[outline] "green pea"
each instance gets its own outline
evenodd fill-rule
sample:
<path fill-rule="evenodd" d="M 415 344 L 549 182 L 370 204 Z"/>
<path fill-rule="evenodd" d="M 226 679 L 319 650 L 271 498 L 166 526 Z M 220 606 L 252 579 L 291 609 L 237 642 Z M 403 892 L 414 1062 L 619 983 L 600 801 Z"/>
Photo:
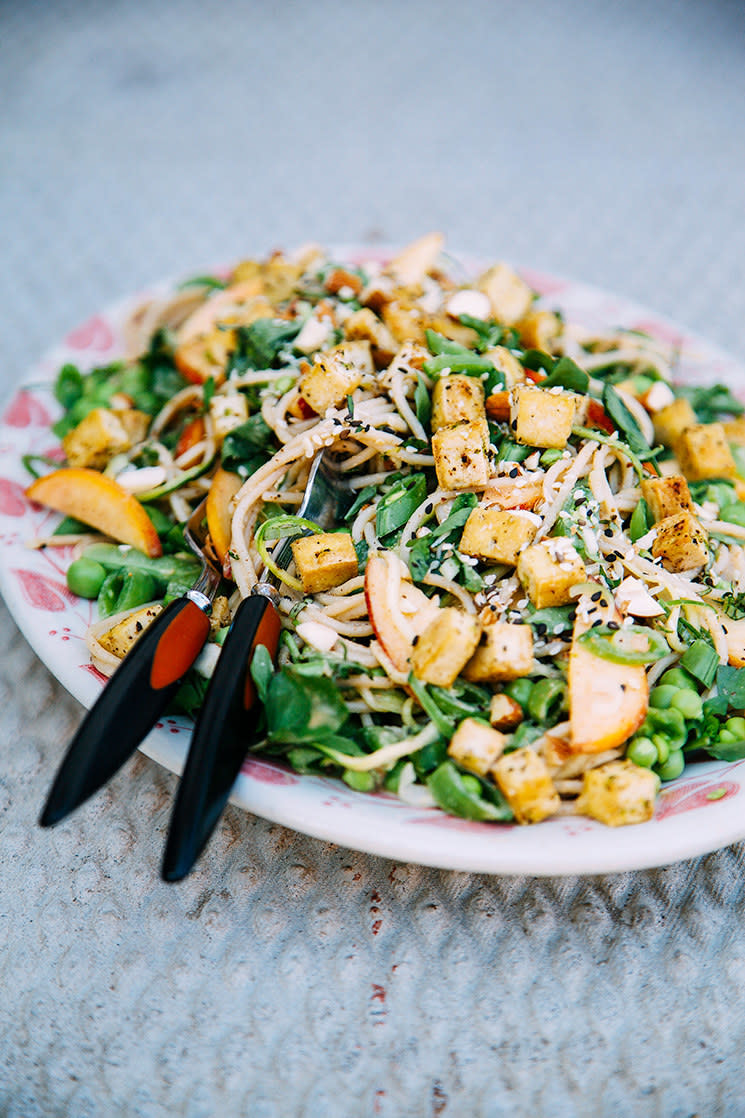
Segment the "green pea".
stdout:
<path fill-rule="evenodd" d="M 666 761 L 656 767 L 657 774 L 663 782 L 673 780 L 681 775 L 685 766 L 685 760 L 682 750 L 674 750 L 669 755 Z"/>
<path fill-rule="evenodd" d="M 726 721 L 725 726 L 727 731 L 735 735 L 736 740 L 745 740 L 745 718 L 741 717 L 732 717 Z"/>
<path fill-rule="evenodd" d="M 504 689 L 505 694 L 512 698 L 522 707 L 524 711 L 527 711 L 529 700 L 534 686 L 530 679 L 523 677 L 511 681 Z"/>
<path fill-rule="evenodd" d="M 666 709 L 670 707 L 673 697 L 680 693 L 680 688 L 672 684 L 665 684 L 654 687 L 650 694 L 650 704 L 656 708 L 661 709 Z"/>
<path fill-rule="evenodd" d="M 91 599 L 97 598 L 106 576 L 106 569 L 97 561 L 81 557 L 73 562 L 68 569 L 66 577 L 68 588 L 75 594 L 82 598 Z"/>
<path fill-rule="evenodd" d="M 686 720 L 693 721 L 700 719 L 703 714 L 703 704 L 702 700 L 698 694 L 687 689 L 683 689 L 675 693 L 669 704 L 671 708 L 679 711 Z M 743 722 L 743 728 L 745 731 L 745 720 L 739 720 Z"/>
<path fill-rule="evenodd" d="M 663 765 L 668 759 L 670 755 L 670 745 L 667 739 L 660 734 L 656 734 L 652 736 L 652 741 L 656 747 L 658 763 Z"/>
<path fill-rule="evenodd" d="M 627 751 L 627 758 L 635 764 L 645 768 L 650 768 L 658 762 L 658 751 L 654 743 L 650 738 L 644 737 L 640 737 L 633 740 L 629 745 Z"/>
<path fill-rule="evenodd" d="M 698 690 L 697 683 L 693 676 L 684 669 L 679 667 L 667 669 L 658 682 L 663 685 L 671 685 L 679 688 L 690 689 L 696 691 Z"/>

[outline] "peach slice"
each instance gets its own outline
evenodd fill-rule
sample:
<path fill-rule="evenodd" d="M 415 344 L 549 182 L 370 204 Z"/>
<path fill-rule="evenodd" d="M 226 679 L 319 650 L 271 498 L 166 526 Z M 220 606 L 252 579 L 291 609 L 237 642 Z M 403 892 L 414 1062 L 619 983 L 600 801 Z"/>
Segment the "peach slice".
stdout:
<path fill-rule="evenodd" d="M 232 517 L 231 500 L 242 486 L 244 480 L 235 473 L 218 468 L 214 476 L 207 496 L 206 507 L 207 525 L 212 543 L 220 562 L 224 566 L 231 542 Z"/>
<path fill-rule="evenodd" d="M 370 623 L 381 646 L 398 671 L 409 672 L 409 661 L 414 645 L 414 638 L 420 635 L 439 610 L 438 598 L 430 599 L 410 581 L 410 576 L 404 564 L 393 553 L 377 552 L 368 557 L 365 575 L 365 593 Z"/>
<path fill-rule="evenodd" d="M 580 644 L 577 638 L 588 628 L 588 624 L 576 621 L 574 629 L 568 672 L 571 746 L 573 753 L 597 753 L 616 748 L 625 742 L 639 727 L 645 719 L 649 703 L 649 693 L 645 667 L 620 664 L 598 657 Z"/>
<path fill-rule="evenodd" d="M 135 498 L 110 477 L 88 468 L 63 468 L 36 480 L 26 490 L 27 498 L 88 524 L 114 539 L 133 546 L 154 559 L 163 553 L 157 533 L 144 508 Z"/>

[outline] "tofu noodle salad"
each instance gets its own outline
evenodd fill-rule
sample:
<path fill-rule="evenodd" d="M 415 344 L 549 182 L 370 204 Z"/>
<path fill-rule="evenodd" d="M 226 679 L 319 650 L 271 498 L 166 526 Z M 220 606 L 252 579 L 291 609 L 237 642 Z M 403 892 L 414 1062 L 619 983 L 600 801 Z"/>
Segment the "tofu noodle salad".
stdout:
<path fill-rule="evenodd" d="M 184 543 L 184 523 L 205 495 L 209 545 L 225 576 L 212 610 L 210 640 L 178 692 L 179 710 L 198 711 L 233 613 L 267 567 L 280 581 L 283 628 L 276 666 L 260 646 L 250 666 L 263 711 L 245 746 L 305 774 L 335 775 L 360 792 L 384 792 L 473 821 L 531 823 L 574 812 L 617 826 L 650 820 L 661 783 L 678 778 L 689 760 L 745 758 L 745 421 L 742 404 L 724 387 L 686 387 L 673 383 L 676 354 L 656 339 L 628 329 L 590 333 L 545 307 L 521 276 L 501 262 L 472 277 L 443 254 L 443 237 L 429 233 L 383 265 L 337 261 L 316 247 L 239 263 L 226 278 L 197 277 L 166 298 L 141 305 L 126 324 L 130 357 L 86 373 L 65 365 L 55 383 L 64 460 L 29 458 L 29 497 L 66 515 L 56 532 L 35 545 L 75 544 L 68 587 L 99 605 L 88 639 L 93 664 L 109 675 L 162 605 L 191 586 L 199 567 Z M 330 532 L 298 516 L 312 459 L 322 447 L 335 457 L 352 494 Z M 287 571 L 272 561 L 276 540 L 297 533 Z"/>

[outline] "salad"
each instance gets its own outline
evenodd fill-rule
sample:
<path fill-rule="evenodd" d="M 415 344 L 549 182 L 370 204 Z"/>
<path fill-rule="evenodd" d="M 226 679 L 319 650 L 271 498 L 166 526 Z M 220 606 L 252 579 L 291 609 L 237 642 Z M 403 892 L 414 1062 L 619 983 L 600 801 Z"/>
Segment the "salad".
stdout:
<path fill-rule="evenodd" d="M 661 782 L 676 779 L 693 758 L 745 758 L 745 408 L 725 387 L 682 387 L 674 383 L 675 351 L 636 330 L 588 332 L 544 306 L 522 277 L 503 262 L 471 277 L 443 254 L 443 237 L 433 232 L 382 265 L 336 261 L 316 246 L 240 263 L 225 276 L 197 276 L 168 297 L 140 305 L 127 324 L 128 357 L 88 373 L 66 364 L 56 379 L 60 458 L 28 457 L 29 497 L 65 515 L 55 532 L 36 546 L 75 545 L 66 580 L 73 593 L 97 600 L 99 617 L 87 635 L 92 663 L 110 675 L 163 604 L 192 586 L 200 566 L 185 544 L 184 524 L 205 496 L 208 548 L 225 575 L 212 609 L 210 640 L 178 692 L 179 710 L 198 711 L 234 611 L 267 567 L 280 581 L 283 628 L 276 666 L 261 646 L 250 665 L 263 713 L 246 749 L 277 757 L 301 773 L 336 775 L 357 791 L 394 793 L 410 803 L 485 822 L 536 823 L 558 814 L 581 813 L 613 826 L 649 820 Z M 322 447 L 335 457 L 351 494 L 330 532 L 297 515 L 313 458 Z M 273 562 L 275 541 L 299 533 L 287 571 Z"/>

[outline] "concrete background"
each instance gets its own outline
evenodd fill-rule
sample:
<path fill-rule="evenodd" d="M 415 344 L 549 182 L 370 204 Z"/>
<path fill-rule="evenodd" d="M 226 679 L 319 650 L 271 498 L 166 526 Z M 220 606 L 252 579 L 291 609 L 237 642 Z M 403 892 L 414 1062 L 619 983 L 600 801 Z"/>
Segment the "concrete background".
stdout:
<path fill-rule="evenodd" d="M 41 833 L 34 822 L 54 768 L 81 712 L 34 656 L 0 605 L 0 1116 L 108 1116 L 543 1115 L 743 1115 L 745 947 L 742 846 L 659 871 L 585 879 L 500 879 L 404 866 L 324 844 L 231 809 L 194 875 L 176 888 L 159 883 L 157 871 L 175 780 L 140 756 L 105 791 L 55 832 Z M 249 3 L 0 0 L 0 388 L 5 395 L 46 347 L 97 308 L 153 279 L 299 242 L 398 241 L 441 227 L 451 246 L 575 276 L 637 298 L 738 353 L 745 343 L 745 23 L 739 2 L 536 0 L 529 6 L 499 2 Z"/>

